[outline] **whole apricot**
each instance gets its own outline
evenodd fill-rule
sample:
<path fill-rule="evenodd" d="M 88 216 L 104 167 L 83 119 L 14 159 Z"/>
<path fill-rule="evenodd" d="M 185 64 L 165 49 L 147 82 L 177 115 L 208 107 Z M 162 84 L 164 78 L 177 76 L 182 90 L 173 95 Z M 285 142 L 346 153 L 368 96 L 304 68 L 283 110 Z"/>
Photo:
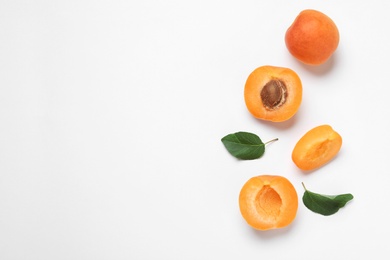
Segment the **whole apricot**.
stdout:
<path fill-rule="evenodd" d="M 294 187 L 288 179 L 282 176 L 272 175 L 260 175 L 249 179 L 243 186 L 239 195 L 239 205 L 242 216 L 250 226 L 258 230 L 264 230 L 275 229 L 285 227 L 292 223 L 296 216 L 298 208 L 298 198 L 297 193 Z"/>
<path fill-rule="evenodd" d="M 336 25 L 332 19 L 323 13 L 315 10 L 308 9 L 301 12 L 299 14 L 286 32 L 285 37 L 285 43 L 289 51 L 295 58 L 308 65 L 319 65 L 325 63 L 337 49 L 339 42 L 339 31 Z"/>
<path fill-rule="evenodd" d="M 292 70 L 288 68 L 269 66 L 269 65 L 256 68 L 248 77 L 244 89 L 244 97 L 247 108 L 252 115 L 257 118 L 269 121 L 278 122 L 284 121 L 289 119 L 297 112 L 302 100 L 302 84 L 298 75 Z"/>
<path fill-rule="evenodd" d="M 299 168 L 303 170 L 313 170 L 320 167 L 324 165 L 333 159 L 337 154 L 341 148 L 342 144 L 342 138 L 331 126 L 327 125 L 320 125 L 310 130 L 299 139 L 294 148 L 292 154 L 292 159 L 295 164 Z"/>

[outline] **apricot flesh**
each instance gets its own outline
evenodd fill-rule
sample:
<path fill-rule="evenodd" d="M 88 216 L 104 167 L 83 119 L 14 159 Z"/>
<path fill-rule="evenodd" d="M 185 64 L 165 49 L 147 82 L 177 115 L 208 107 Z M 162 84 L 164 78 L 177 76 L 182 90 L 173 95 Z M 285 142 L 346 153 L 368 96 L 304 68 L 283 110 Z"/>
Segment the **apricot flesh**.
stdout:
<path fill-rule="evenodd" d="M 292 153 L 292 159 L 296 166 L 302 170 L 313 170 L 318 168 L 324 165 L 333 159 L 338 153 L 341 148 L 342 144 L 342 138 L 331 126 L 327 125 L 321 125 L 312 129 L 302 136 L 295 146 Z"/>
<path fill-rule="evenodd" d="M 245 84 L 244 95 L 245 103 L 249 112 L 256 118 L 268 121 L 279 122 L 285 121 L 291 118 L 299 109 L 302 99 L 302 84 L 298 75 L 292 70 L 288 68 L 265 65 L 257 68 L 249 75 Z"/>
<path fill-rule="evenodd" d="M 301 12 L 299 14 L 286 32 L 285 37 L 285 43 L 288 50 L 295 58 L 308 65 L 320 65 L 326 62 L 331 57 L 338 47 L 340 37 L 338 28 L 332 19 L 323 13 L 315 10 L 308 9 Z"/>
<path fill-rule="evenodd" d="M 294 187 L 288 179 L 282 176 L 274 175 L 261 175 L 250 178 L 243 186 L 240 192 L 239 199 L 239 205 L 242 216 L 251 227 L 258 230 L 265 230 L 281 228 L 285 227 L 292 223 L 296 216 L 298 207 L 298 198 L 297 193 Z"/>

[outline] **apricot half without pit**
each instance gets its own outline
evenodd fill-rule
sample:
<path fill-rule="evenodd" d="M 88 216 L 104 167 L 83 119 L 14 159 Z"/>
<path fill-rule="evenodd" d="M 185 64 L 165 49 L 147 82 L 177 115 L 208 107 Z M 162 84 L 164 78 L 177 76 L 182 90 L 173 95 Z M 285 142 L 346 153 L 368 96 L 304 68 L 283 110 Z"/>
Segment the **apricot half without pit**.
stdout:
<path fill-rule="evenodd" d="M 296 166 L 302 170 L 309 171 L 316 169 L 324 165 L 333 159 L 337 155 L 341 148 L 342 144 L 342 138 L 339 133 L 334 130 L 331 126 L 325 124 L 313 128 L 303 135 L 296 144 L 293 150 L 292 155 L 292 159 Z"/>
<path fill-rule="evenodd" d="M 247 223 L 253 228 L 259 230 L 266 230 L 286 227 L 292 223 L 296 216 L 298 208 L 298 198 L 296 190 L 290 181 L 286 177 L 275 175 L 260 175 L 251 178 L 244 184 L 240 192 L 239 199 L 240 212 Z"/>

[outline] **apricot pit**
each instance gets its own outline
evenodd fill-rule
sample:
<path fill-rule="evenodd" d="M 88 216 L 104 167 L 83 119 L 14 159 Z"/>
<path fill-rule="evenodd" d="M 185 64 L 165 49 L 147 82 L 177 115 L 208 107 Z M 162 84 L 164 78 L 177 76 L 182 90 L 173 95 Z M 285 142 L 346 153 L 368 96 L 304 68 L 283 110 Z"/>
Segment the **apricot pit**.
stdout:
<path fill-rule="evenodd" d="M 260 95 L 264 105 L 267 109 L 272 110 L 276 109 L 284 104 L 287 96 L 287 90 L 285 85 L 283 81 L 273 79 L 267 83 L 263 88 L 261 91 Z"/>

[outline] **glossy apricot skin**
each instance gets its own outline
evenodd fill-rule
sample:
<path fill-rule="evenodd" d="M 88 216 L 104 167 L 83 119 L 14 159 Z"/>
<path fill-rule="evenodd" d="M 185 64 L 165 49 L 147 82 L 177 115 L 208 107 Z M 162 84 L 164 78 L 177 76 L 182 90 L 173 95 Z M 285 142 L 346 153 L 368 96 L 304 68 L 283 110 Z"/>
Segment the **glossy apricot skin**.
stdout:
<path fill-rule="evenodd" d="M 340 37 L 338 28 L 332 19 L 323 13 L 315 10 L 308 9 L 301 12 L 287 30 L 285 34 L 285 43 L 288 50 L 295 58 L 308 65 L 320 65 L 326 62 L 331 57 L 338 47 Z"/>
<path fill-rule="evenodd" d="M 261 175 L 250 178 L 243 186 L 239 195 L 239 204 L 241 215 L 252 228 L 259 230 L 266 230 L 282 228 L 291 224 L 296 217 L 298 206 L 298 198 L 296 190 L 290 181 L 286 177 L 275 175 Z"/>
<path fill-rule="evenodd" d="M 245 84 L 244 93 L 245 104 L 249 112 L 256 118 L 268 121 L 277 122 L 286 121 L 295 115 L 301 105 L 302 99 L 302 82 L 296 72 L 288 68 L 266 65 L 257 68 L 249 75 Z M 263 88 L 269 81 L 274 79 L 277 79 L 283 81 L 287 90 L 287 96 L 284 104 L 278 108 L 271 110 L 266 108 L 260 95 Z"/>
<path fill-rule="evenodd" d="M 337 155 L 341 148 L 342 144 L 342 138 L 331 126 L 327 125 L 320 125 L 310 130 L 299 139 L 294 148 L 292 154 L 292 159 L 296 166 L 302 170 L 309 171 L 314 170 L 324 165 L 329 162 Z"/>

